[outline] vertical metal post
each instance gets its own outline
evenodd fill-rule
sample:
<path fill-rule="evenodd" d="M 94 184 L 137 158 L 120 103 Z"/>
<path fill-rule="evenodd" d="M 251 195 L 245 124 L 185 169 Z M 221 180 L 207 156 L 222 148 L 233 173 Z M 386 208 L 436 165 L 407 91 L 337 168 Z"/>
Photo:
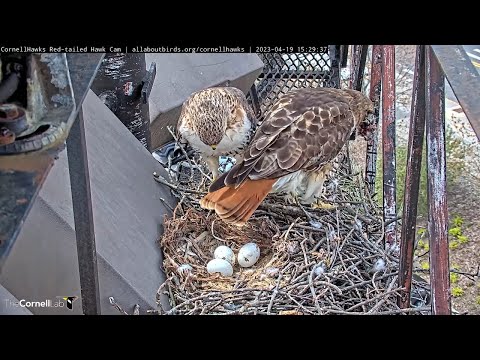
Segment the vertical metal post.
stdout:
<path fill-rule="evenodd" d="M 144 53 L 107 53 L 104 58 L 95 80 L 91 88 L 138 140 L 150 151 L 151 147 L 150 118 L 148 102 L 144 101 L 141 93 L 147 73 Z"/>
<path fill-rule="evenodd" d="M 396 173 L 395 138 L 396 134 L 395 129 L 395 49 L 394 45 L 383 45 L 383 52 L 382 101 L 382 118 L 383 122 L 382 127 L 383 155 L 383 192 L 384 214 L 384 221 L 392 220 L 396 218 Z M 393 244 L 396 240 L 396 221 L 393 221 L 385 227 L 385 239 L 387 244 Z"/>
<path fill-rule="evenodd" d="M 340 67 L 343 68 L 347 67 L 348 59 L 348 51 L 349 45 L 341 45 L 339 46 L 340 56 Z"/>
<path fill-rule="evenodd" d="M 97 257 L 95 241 L 94 221 L 92 207 L 87 153 L 83 115 L 82 109 L 80 109 L 76 120 L 72 125 L 67 142 L 67 150 L 75 226 L 81 292 L 83 313 L 86 315 L 95 315 L 100 314 L 100 308 L 99 287 L 97 267 Z"/>
<path fill-rule="evenodd" d="M 341 88 L 341 75 L 340 77 L 341 69 L 341 50 L 339 45 L 330 45 L 328 51 L 331 66 L 330 68 L 331 76 L 330 81 L 332 82 L 331 86 L 335 88 Z"/>
<path fill-rule="evenodd" d="M 256 86 L 257 85 L 253 84 L 252 85 L 249 92 L 250 97 L 252 102 L 252 106 L 256 115 L 259 120 L 261 118 L 262 112 L 260 102 L 259 100 L 257 91 Z"/>
<path fill-rule="evenodd" d="M 355 68 L 355 61 L 356 45 L 349 45 L 350 48 L 348 52 L 350 58 L 350 62 L 351 70 L 349 78 L 349 88 L 352 89 L 353 87 L 354 78 Z"/>
<path fill-rule="evenodd" d="M 419 45 L 416 49 L 416 55 L 410 119 L 408 146 L 408 152 L 406 170 L 402 227 L 400 249 L 399 280 L 399 284 L 406 289 L 399 298 L 399 307 L 406 308 L 410 306 L 410 299 L 412 275 L 416 223 L 420 181 L 423 144 L 425 128 L 425 45 Z"/>
<path fill-rule="evenodd" d="M 355 58 L 352 86 L 353 90 L 362 91 L 362 86 L 365 67 L 368 50 L 368 45 L 359 45 L 355 47 L 354 60 Z"/>
<path fill-rule="evenodd" d="M 382 59 L 383 45 L 372 45 L 372 61 L 370 79 L 370 99 L 374 104 L 374 114 L 377 126 L 379 122 L 380 110 L 381 79 L 382 81 Z M 375 192 L 376 168 L 378 141 L 378 129 L 375 128 L 372 138 L 368 140 L 366 152 L 366 170 L 365 172 L 366 180 L 369 192 L 373 195 Z"/>
<path fill-rule="evenodd" d="M 439 64 L 430 46 L 427 46 L 426 57 L 426 132 L 428 195 L 428 233 L 430 241 L 430 270 L 432 294 L 432 314 L 446 315 L 451 313 L 450 294 L 449 263 L 448 230 L 448 216 L 446 192 L 446 157 L 445 134 L 445 97 L 444 76 Z"/>

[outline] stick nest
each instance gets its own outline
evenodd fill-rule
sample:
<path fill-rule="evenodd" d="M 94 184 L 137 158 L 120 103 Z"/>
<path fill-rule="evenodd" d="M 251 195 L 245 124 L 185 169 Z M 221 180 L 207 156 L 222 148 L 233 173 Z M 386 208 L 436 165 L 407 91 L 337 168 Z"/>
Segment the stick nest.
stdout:
<path fill-rule="evenodd" d="M 384 227 L 381 210 L 369 195 L 360 175 L 352 174 L 348 161 L 340 161 L 341 164 L 325 183 L 324 201 L 336 206 L 333 210 L 314 209 L 300 205 L 287 205 L 282 195 L 269 194 L 245 227 L 240 228 L 222 222 L 215 213 L 200 208 L 199 199 L 206 194 L 211 181 L 200 159 L 183 152 L 185 161 L 167 166 L 171 179 L 166 179 L 154 174 L 157 181 L 170 187 L 173 194 L 179 199 L 179 203 L 165 219 L 164 232 L 159 242 L 164 255 L 163 265 L 167 280 L 158 289 L 157 300 L 162 293 L 168 296 L 172 308 L 156 310 L 159 314 L 275 314 L 286 315 L 319 314 L 385 314 L 428 313 L 426 284 L 413 282 L 413 293 L 417 297 L 409 308 L 401 309 L 397 304 L 397 297 L 402 293 L 398 283 L 398 246 L 384 246 Z M 241 246 L 250 242 L 256 242 L 261 250 L 260 260 L 250 268 L 242 268 L 235 261 L 233 277 L 207 273 L 206 266 L 213 257 L 214 250 L 221 245 L 227 245 L 237 254 Z M 191 265 L 191 270 L 184 270 L 183 264 Z"/>

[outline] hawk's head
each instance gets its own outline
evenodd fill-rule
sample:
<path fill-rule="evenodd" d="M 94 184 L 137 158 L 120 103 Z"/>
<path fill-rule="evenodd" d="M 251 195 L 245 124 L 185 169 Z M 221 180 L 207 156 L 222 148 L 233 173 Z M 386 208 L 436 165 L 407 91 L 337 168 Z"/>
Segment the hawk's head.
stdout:
<path fill-rule="evenodd" d="M 361 92 L 353 90 L 346 89 L 350 95 L 354 98 L 354 102 L 355 106 L 354 109 L 356 117 L 359 121 L 358 128 L 358 134 L 362 136 L 368 141 L 373 135 L 377 125 L 376 121 L 376 117 L 374 115 L 374 105 L 372 101 L 366 95 Z"/>
<path fill-rule="evenodd" d="M 245 116 L 245 112 L 242 105 L 242 97 L 246 97 L 239 89 L 228 87 L 214 87 L 202 90 L 193 94 L 187 101 L 184 106 L 188 113 L 188 116 L 191 122 L 191 126 L 195 131 L 201 141 L 214 149 L 221 142 L 225 135 L 227 129 Z"/>
<path fill-rule="evenodd" d="M 368 112 L 364 120 L 360 124 L 358 131 L 359 134 L 364 137 L 367 141 L 371 139 L 373 136 L 377 128 L 377 119 L 373 112 Z"/>

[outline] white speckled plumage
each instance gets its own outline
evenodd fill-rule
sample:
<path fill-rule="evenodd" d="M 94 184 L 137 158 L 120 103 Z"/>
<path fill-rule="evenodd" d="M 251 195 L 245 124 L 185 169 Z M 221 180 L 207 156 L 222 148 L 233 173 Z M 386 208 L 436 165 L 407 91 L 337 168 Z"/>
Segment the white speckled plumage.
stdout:
<path fill-rule="evenodd" d="M 258 125 L 256 117 L 243 92 L 235 87 L 212 87 L 194 93 L 184 102 L 177 127 L 177 134 L 181 143 L 188 142 L 193 149 L 200 153 L 215 178 L 218 176 L 218 156 L 230 156 L 238 158 L 250 141 Z"/>

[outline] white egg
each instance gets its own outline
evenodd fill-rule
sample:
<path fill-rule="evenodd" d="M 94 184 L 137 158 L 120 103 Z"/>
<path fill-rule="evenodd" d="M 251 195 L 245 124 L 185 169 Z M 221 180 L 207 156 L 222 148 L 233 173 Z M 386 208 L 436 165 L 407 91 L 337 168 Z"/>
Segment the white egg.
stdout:
<path fill-rule="evenodd" d="M 241 267 L 249 267 L 254 265 L 258 260 L 260 256 L 260 249 L 258 245 L 254 243 L 248 243 L 243 246 L 240 249 L 237 256 L 238 262 Z"/>
<path fill-rule="evenodd" d="M 182 264 L 177 268 L 177 272 L 183 275 L 185 275 L 193 270 L 192 266 L 188 264 Z"/>
<path fill-rule="evenodd" d="M 228 246 L 222 245 L 218 247 L 217 247 L 214 252 L 214 258 L 217 259 L 222 259 L 227 261 L 233 266 L 235 263 L 235 254 Z"/>
<path fill-rule="evenodd" d="M 233 270 L 232 266 L 228 261 L 221 259 L 212 259 L 207 265 L 207 270 L 209 274 L 219 273 L 224 276 L 229 276 L 233 275 Z"/>

